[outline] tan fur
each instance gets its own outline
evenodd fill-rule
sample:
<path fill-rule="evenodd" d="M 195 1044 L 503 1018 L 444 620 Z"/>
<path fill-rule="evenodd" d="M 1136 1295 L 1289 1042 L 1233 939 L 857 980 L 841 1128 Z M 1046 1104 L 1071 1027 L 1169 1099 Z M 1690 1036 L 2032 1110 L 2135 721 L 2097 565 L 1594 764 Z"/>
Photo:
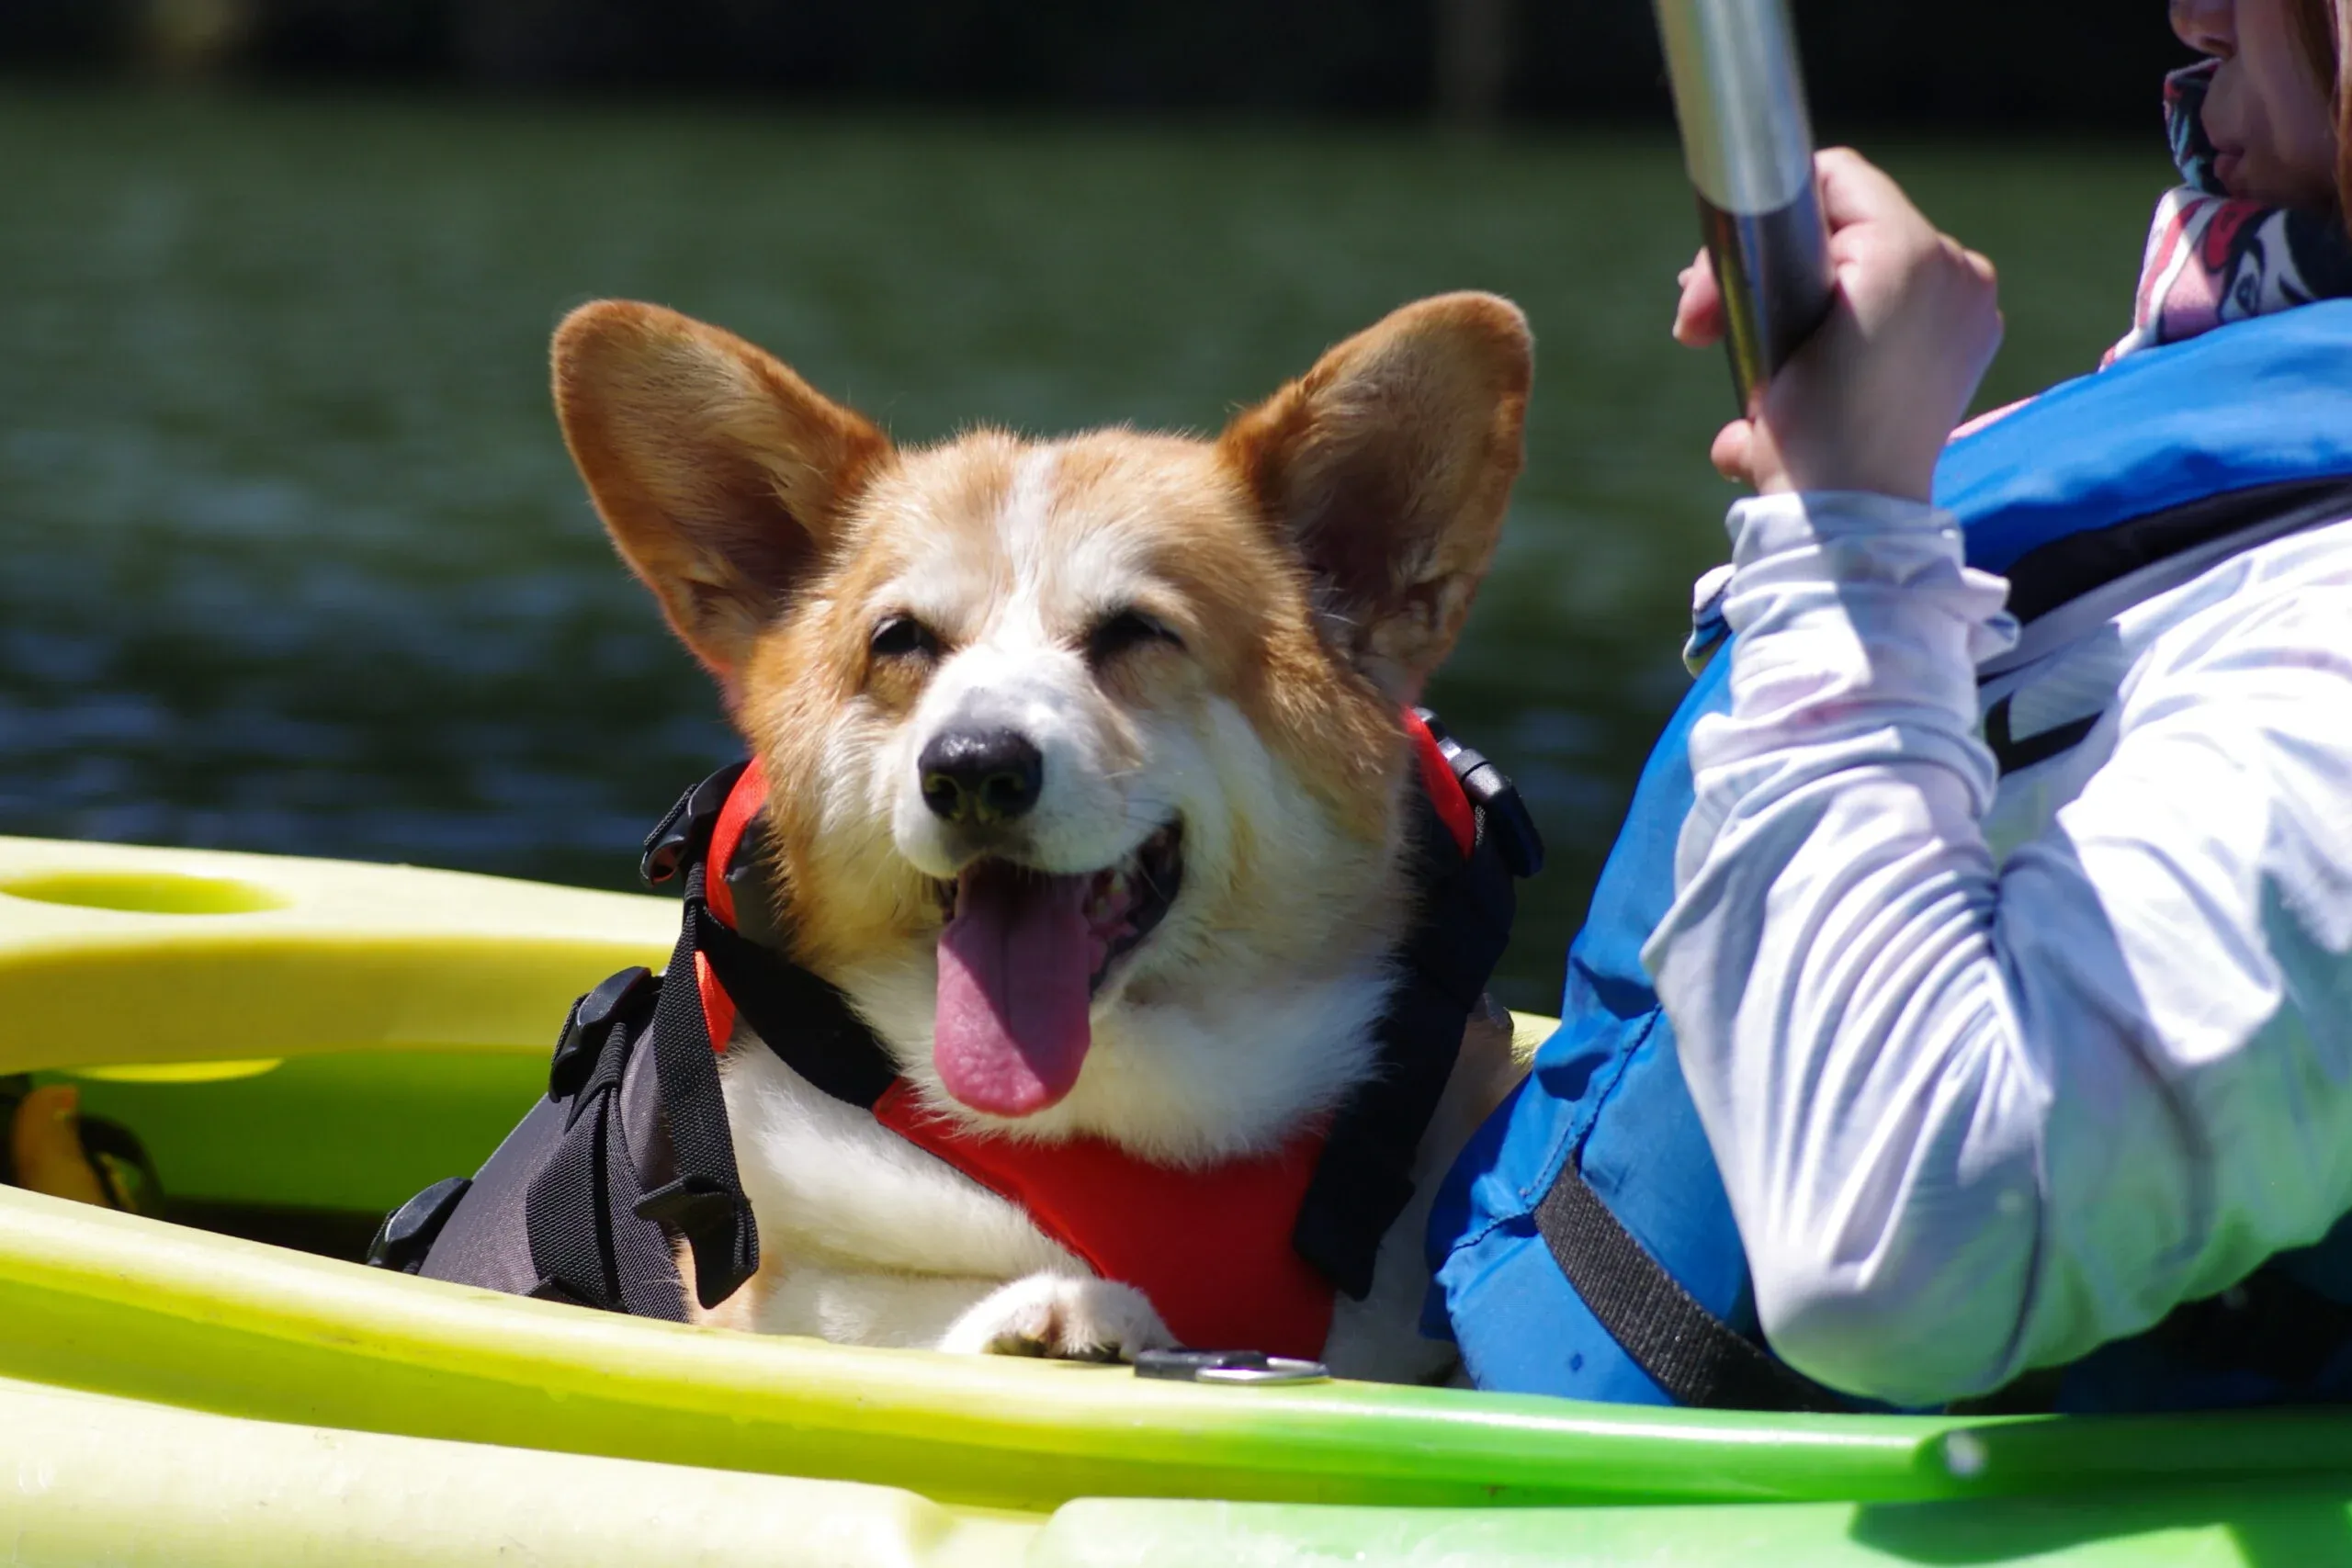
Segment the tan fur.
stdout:
<path fill-rule="evenodd" d="M 1045 444 L 982 429 L 937 446 L 902 450 L 754 346 L 658 307 L 606 301 L 576 310 L 556 336 L 555 388 L 567 441 L 616 544 L 694 652 L 716 673 L 770 781 L 772 866 L 797 959 L 845 989 L 918 1087 L 943 1112 L 1023 1137 L 1105 1136 L 1156 1160 L 1204 1161 L 1278 1144 L 1362 1081 L 1386 984 L 1385 959 L 1409 917 L 1404 808 L 1410 758 L 1397 716 L 1454 644 L 1497 541 L 1519 458 L 1532 352 L 1520 312 L 1491 296 L 1453 295 L 1410 306 L 1342 344 L 1211 443 L 1109 429 Z M 1183 887 L 1164 923 L 1102 982 L 1087 1065 L 1062 1102 L 1022 1120 L 984 1117 L 946 1097 L 928 1057 L 938 881 L 958 860 L 913 795 L 911 749 L 945 712 L 1019 703 L 1051 740 L 1053 795 L 1019 853 L 1060 874 L 1113 865 L 1171 818 L 1183 822 Z M 1093 1333 L 1129 1351 L 1148 1338 L 1114 1287 L 1010 1289 L 1021 1278 L 1086 1273 L 1017 1213 L 887 1134 L 869 1141 L 762 1052 L 734 1051 L 728 1068 L 729 1111 L 766 1254 L 761 1276 L 720 1312 L 734 1324 L 969 1348 L 1006 1348 L 1043 1324 L 1055 1354 Z M 1422 1276 L 1410 1241 L 1385 1246 L 1365 1370 L 1419 1376 L 1408 1333 Z M 1476 1029 L 1438 1147 L 1467 1135 L 1459 1108 L 1489 1104 L 1510 1053 Z M 1097 660 L 1089 637 L 1106 615 L 1132 608 L 1171 632 Z M 876 653 L 876 627 L 909 615 L 930 629 L 935 649 Z"/>

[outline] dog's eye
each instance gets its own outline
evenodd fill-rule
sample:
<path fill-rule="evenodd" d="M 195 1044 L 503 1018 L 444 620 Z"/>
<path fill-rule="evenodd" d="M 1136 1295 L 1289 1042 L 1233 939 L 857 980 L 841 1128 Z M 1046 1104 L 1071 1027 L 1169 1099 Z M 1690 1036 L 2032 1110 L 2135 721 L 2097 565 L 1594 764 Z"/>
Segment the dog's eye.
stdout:
<path fill-rule="evenodd" d="M 1130 608 L 1114 613 L 1100 620 L 1088 636 L 1088 656 L 1096 664 L 1106 662 L 1133 649 L 1157 642 L 1182 649 L 1183 640 L 1165 624 L 1141 611 Z"/>
<path fill-rule="evenodd" d="M 870 651 L 876 657 L 894 657 L 910 655 L 929 656 L 937 654 L 939 645 L 935 635 L 924 625 L 911 616 L 900 615 L 888 617 L 875 630 L 870 642 Z"/>

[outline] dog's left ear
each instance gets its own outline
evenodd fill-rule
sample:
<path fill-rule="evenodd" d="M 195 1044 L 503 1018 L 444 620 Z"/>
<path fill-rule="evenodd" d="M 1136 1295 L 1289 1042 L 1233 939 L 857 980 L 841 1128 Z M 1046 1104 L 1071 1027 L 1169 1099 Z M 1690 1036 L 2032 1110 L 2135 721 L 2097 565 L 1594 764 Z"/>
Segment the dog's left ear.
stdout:
<path fill-rule="evenodd" d="M 1498 543 L 1510 492 L 1522 462 L 1522 425 L 1532 374 L 1532 340 L 1522 313 L 1496 295 L 1460 292 L 1408 305 L 1328 352 L 1306 376 L 1232 422 L 1219 447 L 1315 579 L 1323 626 L 1350 660 L 1397 700 L 1411 700 L 1452 649 Z"/>

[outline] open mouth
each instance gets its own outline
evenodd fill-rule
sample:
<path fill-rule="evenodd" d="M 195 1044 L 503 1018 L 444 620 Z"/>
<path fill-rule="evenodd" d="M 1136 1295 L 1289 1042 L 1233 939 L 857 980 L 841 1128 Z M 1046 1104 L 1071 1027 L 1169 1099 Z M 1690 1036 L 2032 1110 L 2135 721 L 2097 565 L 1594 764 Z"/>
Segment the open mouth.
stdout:
<path fill-rule="evenodd" d="M 1162 827 L 1117 864 L 1090 874 L 1055 874 L 989 858 L 976 863 L 955 880 L 933 883 L 943 918 L 952 924 L 957 915 L 960 889 L 977 878 L 987 883 L 1003 879 L 1033 885 L 1015 893 L 1051 898 L 1070 897 L 1072 884 L 1084 884 L 1080 909 L 1087 927 L 1089 991 L 1098 991 L 1114 964 L 1138 946 L 1164 920 L 1182 885 L 1182 820 Z"/>
<path fill-rule="evenodd" d="M 953 881 L 935 884 L 945 921 L 939 935 L 933 1061 L 945 1089 L 967 1106 L 994 1114 L 1023 1117 L 1057 1102 L 1074 1085 L 1091 1043 L 1090 1003 L 1112 970 L 1164 920 L 1181 886 L 1182 822 L 1170 822 L 1118 863 L 1091 873 L 1051 874 L 990 857 L 976 862 Z"/>

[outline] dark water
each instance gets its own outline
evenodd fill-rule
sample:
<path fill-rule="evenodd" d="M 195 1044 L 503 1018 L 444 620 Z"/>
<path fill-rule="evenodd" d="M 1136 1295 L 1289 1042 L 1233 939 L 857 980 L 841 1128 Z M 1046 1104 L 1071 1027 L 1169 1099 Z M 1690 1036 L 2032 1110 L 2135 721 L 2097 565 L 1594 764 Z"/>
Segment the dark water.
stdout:
<path fill-rule="evenodd" d="M 666 108 L 170 98 L 0 90 L 0 831 L 401 860 L 623 886 L 648 819 L 731 749 L 708 691 L 605 547 L 546 412 L 544 339 L 566 306 L 605 293 L 651 298 L 733 327 L 917 441 L 981 420 L 1042 432 L 1112 421 L 1207 430 L 1309 363 L 1321 346 L 1416 295 L 1471 286 L 1510 293 L 1531 312 L 1541 343 L 1528 464 L 1500 563 L 1435 698 L 1452 723 L 1518 775 L 1554 846 L 1504 977 L 1512 1002 L 1550 1006 L 1565 949 L 1652 734 L 1684 684 L 1677 655 L 1690 578 L 1720 557 L 1726 490 L 1702 458 L 1729 396 L 1718 360 L 1674 351 L 1664 332 L 1693 219 L 1670 147 L 1597 139 L 1463 143 L 1410 132 L 820 120 Z M 2146 209 L 2166 171 L 2150 148 L 1877 149 L 1935 216 L 2002 263 L 2011 338 L 1986 396 L 2001 401 L 2087 365 L 2120 328 Z"/>

